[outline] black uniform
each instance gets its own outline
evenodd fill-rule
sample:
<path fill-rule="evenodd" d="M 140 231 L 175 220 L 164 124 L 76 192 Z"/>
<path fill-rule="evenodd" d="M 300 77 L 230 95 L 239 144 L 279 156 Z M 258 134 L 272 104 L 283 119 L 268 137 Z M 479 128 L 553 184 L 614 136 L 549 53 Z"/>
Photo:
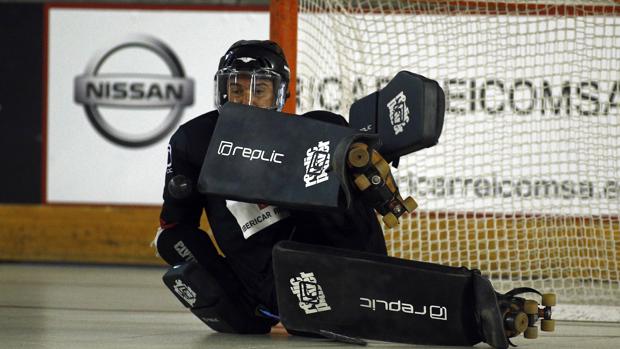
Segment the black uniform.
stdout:
<path fill-rule="evenodd" d="M 240 282 L 243 286 L 240 295 L 254 305 L 262 305 L 273 311 L 277 311 L 277 306 L 271 261 L 271 249 L 280 240 L 291 240 L 329 246 L 387 254 L 383 234 L 373 209 L 360 200 L 355 199 L 352 209 L 326 212 L 291 210 L 289 216 L 267 227 L 246 239 L 239 224 L 227 206 L 225 198 L 202 195 L 195 190 L 198 177 L 218 116 L 217 110 L 197 117 L 179 127 L 170 140 L 166 185 L 163 196 L 164 202 L 161 213 L 161 226 L 164 230 L 157 238 L 157 249 L 162 258 L 172 265 L 195 259 L 207 270 L 226 282 Z M 178 174 L 188 178 L 193 188 L 189 196 L 179 199 L 171 195 L 168 183 Z M 206 233 L 198 229 L 203 208 L 207 216 L 215 238 L 226 257 L 222 259 L 218 257 Z M 301 116 L 347 125 L 345 119 L 338 115 L 326 112 L 312 112 Z"/>

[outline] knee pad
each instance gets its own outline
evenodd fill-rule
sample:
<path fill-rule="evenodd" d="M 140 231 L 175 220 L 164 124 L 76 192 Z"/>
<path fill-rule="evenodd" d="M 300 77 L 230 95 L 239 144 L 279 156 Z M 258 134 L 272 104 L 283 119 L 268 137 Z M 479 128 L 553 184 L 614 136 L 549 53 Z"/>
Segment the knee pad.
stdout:
<path fill-rule="evenodd" d="M 232 289 L 231 285 L 225 285 L 199 264 L 193 261 L 173 266 L 163 277 L 164 283 L 187 308 L 210 328 L 218 332 L 249 334 L 261 334 L 270 332 L 271 328 L 278 321 L 259 316 L 256 311 L 257 304 L 253 304 L 251 300 L 244 296 L 240 288 Z"/>

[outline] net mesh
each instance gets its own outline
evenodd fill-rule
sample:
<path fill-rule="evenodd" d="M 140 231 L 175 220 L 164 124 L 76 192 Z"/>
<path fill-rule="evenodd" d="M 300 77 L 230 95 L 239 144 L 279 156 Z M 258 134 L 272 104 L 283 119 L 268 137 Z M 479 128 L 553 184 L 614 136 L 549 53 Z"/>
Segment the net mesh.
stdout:
<path fill-rule="evenodd" d="M 610 1 L 449 2 L 445 1 L 300 1 L 298 6 L 297 113 L 322 108 L 347 116 L 350 105 L 356 100 L 377 90 L 400 70 L 408 70 L 439 81 L 446 94 L 446 117 L 439 145 L 402 158 L 395 175 L 405 195 L 411 195 L 420 203 L 417 212 L 404 218 L 397 229 L 384 229 L 390 254 L 399 257 L 481 269 L 501 292 L 517 286 L 528 286 L 556 292 L 564 303 L 620 305 L 619 279 L 620 204 L 620 4 Z"/>

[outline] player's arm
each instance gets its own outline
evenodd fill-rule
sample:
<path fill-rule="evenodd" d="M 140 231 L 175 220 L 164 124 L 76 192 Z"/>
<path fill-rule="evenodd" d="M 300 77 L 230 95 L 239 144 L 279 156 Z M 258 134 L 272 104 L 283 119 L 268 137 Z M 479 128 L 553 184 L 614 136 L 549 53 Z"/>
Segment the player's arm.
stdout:
<path fill-rule="evenodd" d="M 195 189 L 199 170 L 193 166 L 189 160 L 190 145 L 189 140 L 181 127 L 172 137 L 168 146 L 168 156 L 164 186 L 163 195 L 164 202 L 160 216 L 161 227 L 165 229 L 180 225 L 197 228 L 200 223 L 200 217 L 202 210 L 202 204 L 200 196 Z"/>
<path fill-rule="evenodd" d="M 203 199 L 196 189 L 196 185 L 199 169 L 190 160 L 191 143 L 181 127 L 172 137 L 168 146 L 168 159 L 163 194 L 164 201 L 160 215 L 160 224 L 154 243 L 158 253 L 166 262 L 172 265 L 191 260 L 197 260 L 203 264 L 208 264 L 208 259 L 217 254 L 207 234 L 199 228 L 203 205 Z"/>

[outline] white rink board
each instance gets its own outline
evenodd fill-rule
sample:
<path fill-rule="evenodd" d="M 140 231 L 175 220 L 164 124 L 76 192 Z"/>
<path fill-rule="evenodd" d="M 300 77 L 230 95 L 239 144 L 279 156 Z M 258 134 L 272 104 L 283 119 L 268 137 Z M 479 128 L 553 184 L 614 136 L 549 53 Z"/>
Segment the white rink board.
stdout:
<path fill-rule="evenodd" d="M 320 43 L 309 44 L 312 30 L 299 30 L 299 51 L 312 52 L 304 63 L 303 54 L 297 63 L 302 93 L 297 110 L 328 109 L 348 116 L 348 108 L 353 100 L 373 92 L 383 79 L 392 77 L 400 70 L 408 70 L 438 81 L 446 93 L 447 107 L 443 132 L 438 145 L 404 159 L 399 170 L 404 191 L 414 196 L 425 210 L 445 210 L 467 212 L 518 212 L 527 214 L 598 215 L 617 215 L 620 209 L 620 95 L 620 18 L 611 16 L 589 16 L 570 18 L 547 16 L 444 16 L 417 14 L 406 19 L 401 15 L 375 15 L 303 14 L 302 21 L 314 21 L 326 28 L 339 27 L 341 31 L 324 32 Z M 315 56 L 336 52 L 336 42 L 343 57 L 338 64 L 324 66 L 317 77 Z M 348 29 L 362 22 L 367 23 L 367 30 Z M 386 42 L 400 43 L 402 50 L 387 47 Z M 379 43 L 373 47 L 365 42 Z M 564 83 L 569 90 L 563 91 Z"/>
<path fill-rule="evenodd" d="M 55 8 L 49 8 L 48 34 L 47 119 L 47 173 L 46 190 L 47 202 L 54 203 L 136 204 L 161 204 L 167 156 L 166 146 L 171 132 L 158 142 L 144 147 L 128 147 L 117 144 L 103 137 L 88 120 L 84 107 L 74 101 L 74 79 L 83 74 L 96 53 L 124 40 L 131 35 L 147 35 L 161 41 L 176 54 L 188 78 L 194 80 L 194 102 L 183 110 L 181 119 L 174 128 L 196 116 L 213 109 L 213 79 L 220 57 L 231 44 L 240 39 L 268 39 L 269 17 L 267 12 L 235 12 L 188 10 L 150 10 Z M 129 47 L 114 52 L 101 64 L 100 73 L 131 75 L 171 75 L 170 70 L 162 59 L 152 52 L 138 47 Z M 98 106 L 99 113 L 116 129 L 131 134 L 139 134 L 150 131 L 163 122 L 172 108 L 147 108 L 137 109 Z"/>

